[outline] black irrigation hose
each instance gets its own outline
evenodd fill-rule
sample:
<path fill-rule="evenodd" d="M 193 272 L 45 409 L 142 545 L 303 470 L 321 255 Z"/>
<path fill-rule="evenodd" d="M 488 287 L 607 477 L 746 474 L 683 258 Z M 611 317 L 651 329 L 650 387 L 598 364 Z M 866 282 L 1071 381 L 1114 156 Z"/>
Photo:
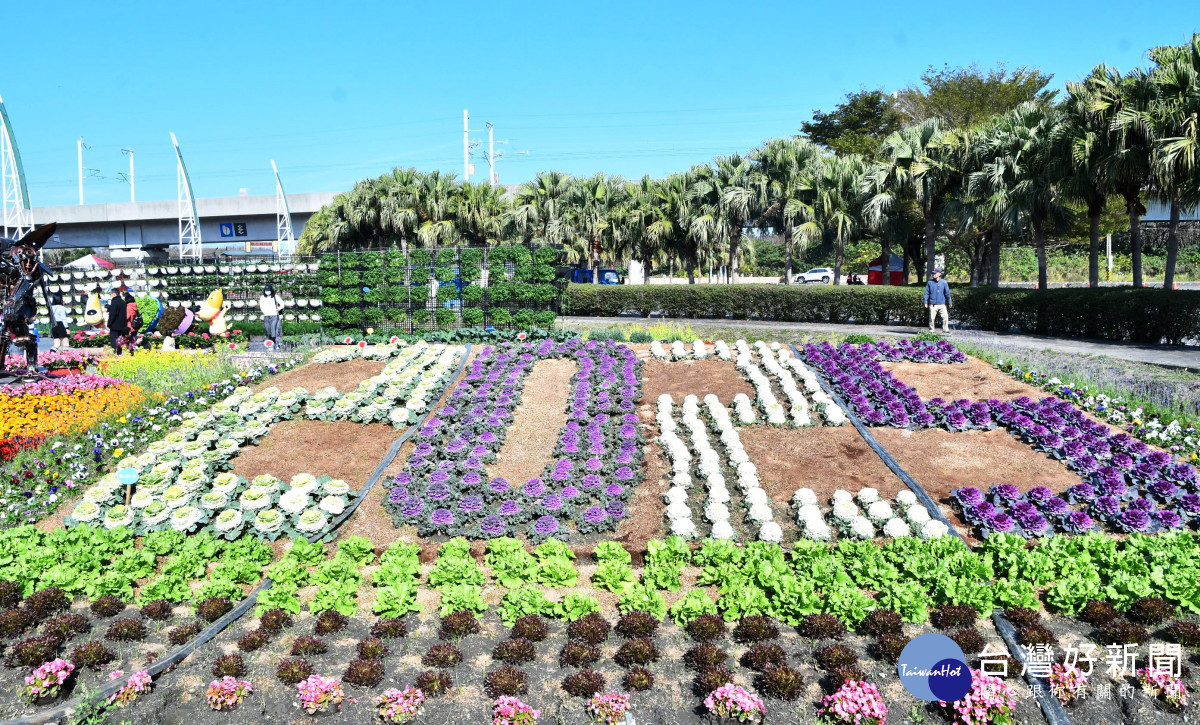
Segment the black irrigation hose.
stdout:
<path fill-rule="evenodd" d="M 250 611 L 256 603 L 258 595 L 272 586 L 270 577 L 264 577 L 260 584 L 229 612 L 208 626 L 187 643 L 147 668 L 147 673 L 153 678 L 182 661 L 200 647 L 213 639 L 225 629 Z M 332 524 L 328 531 L 307 537 L 308 543 L 314 543 L 332 535 L 360 505 L 394 460 L 404 444 L 420 427 L 434 411 L 432 404 L 421 418 L 407 429 L 390 447 L 354 500 Z M 70 716 L 84 703 L 83 695 L 52 710 L 32 714 L 24 717 L 0 721 L 0 725 L 45 725 Z M 126 683 L 123 679 L 108 684 L 86 697 L 89 702 L 103 702 L 122 688 Z M 434 401 L 439 400 L 462 372 L 470 355 L 471 344 L 467 342 L 456 370 Z"/>
<path fill-rule="evenodd" d="M 875 438 L 855 413 L 831 387 L 822 374 L 814 370 L 818 381 L 827 395 L 838 405 L 863 439 L 893 473 L 899 477 L 925 507 L 933 518 L 945 524 L 954 535 L 965 542 L 965 538 L 959 533 L 954 525 L 941 511 L 937 504 L 925 490 L 894 458 Z M 1025 678 L 1032 688 L 1042 710 L 1050 725 L 1071 725 L 1066 713 L 1058 701 L 1051 695 L 1046 680 L 1032 675 L 1026 668 Z M 1022 650 L 1017 641 L 1015 629 L 999 609 L 994 608 L 992 614 L 993 623 L 1011 653 L 1024 666 L 1026 661 Z M 789 345 L 794 355 L 803 362 L 802 357 L 794 345 Z"/>

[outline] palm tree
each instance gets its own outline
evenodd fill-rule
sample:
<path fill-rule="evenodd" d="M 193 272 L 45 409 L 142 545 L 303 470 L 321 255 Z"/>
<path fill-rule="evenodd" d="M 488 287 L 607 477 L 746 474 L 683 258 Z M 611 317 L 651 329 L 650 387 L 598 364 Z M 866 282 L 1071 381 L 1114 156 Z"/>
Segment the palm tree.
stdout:
<path fill-rule="evenodd" d="M 1038 290 L 1048 288 L 1045 229 L 1047 222 L 1064 213 L 1066 199 L 1061 186 L 1069 167 L 1062 147 L 1064 117 L 1061 111 L 1038 102 L 1029 101 L 1021 104 L 998 119 L 993 136 L 988 139 L 985 153 L 989 158 L 980 173 L 987 177 L 987 187 L 993 190 L 1004 189 L 1004 206 L 995 208 L 998 218 L 1006 214 L 1027 218 L 1034 238 L 1038 263 Z"/>
<path fill-rule="evenodd" d="M 957 133 L 944 127 L 939 119 L 934 118 L 904 128 L 889 135 L 879 149 L 879 160 L 864 180 L 872 196 L 865 206 L 866 215 L 878 221 L 885 214 L 896 209 L 901 198 L 911 198 L 919 208 L 924 224 L 925 258 L 925 275 L 931 275 L 935 263 L 936 237 L 945 202 L 961 183 L 960 159 L 961 141 Z M 923 277 L 918 270 L 919 282 Z"/>
<path fill-rule="evenodd" d="M 695 193 L 698 201 L 706 207 L 707 221 L 716 243 L 727 243 L 728 247 L 726 282 L 734 282 L 739 257 L 738 248 L 746 226 L 760 216 L 766 191 L 767 177 L 747 158 L 735 154 L 716 158 L 712 167 L 704 167 L 697 176 Z"/>
<path fill-rule="evenodd" d="M 419 223 L 417 211 L 415 207 L 417 186 L 420 182 L 421 172 L 411 168 L 406 169 L 394 168 L 390 175 L 385 175 L 380 204 L 380 225 L 382 229 L 396 236 L 399 240 L 401 249 L 407 259 L 407 250 L 409 241 Z"/>
<path fill-rule="evenodd" d="M 763 208 L 758 220 L 758 226 L 772 229 L 781 234 L 784 242 L 785 262 L 784 284 L 791 284 L 795 242 L 797 226 L 806 222 L 815 192 L 813 178 L 815 166 L 822 157 L 821 148 L 804 138 L 770 139 L 750 155 L 765 180 Z"/>
<path fill-rule="evenodd" d="M 1067 82 L 1067 98 L 1063 105 L 1065 116 L 1063 129 L 1070 154 L 1070 171 L 1064 181 L 1064 191 L 1071 197 L 1085 204 L 1089 222 L 1089 286 L 1094 288 L 1099 285 L 1100 219 L 1112 189 L 1108 175 L 1108 160 L 1112 154 L 1115 137 L 1110 124 L 1099 109 L 1097 93 L 1101 83 L 1108 73 L 1104 66 L 1097 66 L 1084 82 Z"/>
<path fill-rule="evenodd" d="M 593 272 L 593 283 L 598 284 L 601 257 L 614 247 L 616 227 L 615 221 L 624 191 L 623 179 L 597 174 L 591 177 L 573 180 L 564 198 L 563 213 L 558 222 L 549 228 L 551 234 L 562 234 L 563 238 L 581 245 L 588 259 Z"/>
<path fill-rule="evenodd" d="M 503 199 L 504 192 L 502 188 L 486 182 L 462 184 L 454 205 L 454 219 L 459 232 L 471 245 L 484 246 L 501 238 L 504 227 L 508 219 L 506 203 Z"/>
<path fill-rule="evenodd" d="M 660 182 L 647 175 L 635 182 L 628 182 L 625 186 L 625 203 L 620 224 L 622 231 L 620 235 L 621 246 L 630 259 L 636 259 L 641 263 L 643 270 L 643 284 L 647 284 L 655 258 L 659 256 L 664 248 L 648 229 L 657 217 L 657 205 L 660 189 Z"/>
<path fill-rule="evenodd" d="M 414 189 L 414 207 L 418 217 L 417 238 L 426 246 L 434 247 L 452 241 L 458 234 L 454 219 L 457 198 L 460 193 L 460 187 L 453 174 L 434 171 L 420 176 L 420 182 Z"/>
<path fill-rule="evenodd" d="M 1200 34 L 1193 34 L 1191 42 L 1181 46 L 1168 46 L 1152 49 L 1149 54 L 1157 65 L 1150 75 L 1157 92 L 1157 99 L 1147 121 L 1156 140 L 1152 158 L 1152 171 L 1157 195 L 1169 206 L 1168 247 L 1164 281 L 1164 289 L 1173 288 L 1179 246 L 1178 229 L 1182 206 L 1196 206 L 1200 199 L 1200 167 L 1197 156 L 1200 151 Z"/>
<path fill-rule="evenodd" d="M 550 241 L 550 231 L 562 214 L 564 202 L 572 181 L 571 176 L 555 171 L 538 173 L 534 181 L 522 184 L 515 193 L 510 212 L 513 228 L 529 242 L 537 235 L 544 241 Z"/>
<path fill-rule="evenodd" d="M 863 197 L 861 186 L 868 167 L 864 159 L 856 153 L 826 157 L 817 166 L 815 199 L 810 209 L 823 235 L 833 240 L 835 245 L 834 286 L 840 283 L 846 243 L 858 238 L 861 228 Z"/>
<path fill-rule="evenodd" d="M 1112 144 L 1106 159 L 1106 174 L 1114 190 L 1125 202 L 1130 224 L 1131 262 L 1134 287 L 1143 287 L 1142 250 L 1140 219 L 1147 211 L 1141 200 L 1143 192 L 1151 183 L 1154 140 L 1145 115 L 1155 100 L 1155 88 L 1147 73 L 1138 68 L 1123 76 L 1119 71 L 1101 66 L 1086 80 L 1094 89 L 1093 107 L 1110 126 L 1113 133 Z"/>

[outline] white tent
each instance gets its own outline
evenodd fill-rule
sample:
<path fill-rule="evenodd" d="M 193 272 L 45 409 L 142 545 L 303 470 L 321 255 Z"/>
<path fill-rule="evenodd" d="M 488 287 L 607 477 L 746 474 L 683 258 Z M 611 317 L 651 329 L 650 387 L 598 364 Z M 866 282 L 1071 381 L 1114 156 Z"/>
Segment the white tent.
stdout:
<path fill-rule="evenodd" d="M 111 269 L 115 267 L 113 263 L 98 257 L 93 254 L 89 254 L 64 265 L 65 267 L 73 269 L 93 270 L 102 269 Z"/>

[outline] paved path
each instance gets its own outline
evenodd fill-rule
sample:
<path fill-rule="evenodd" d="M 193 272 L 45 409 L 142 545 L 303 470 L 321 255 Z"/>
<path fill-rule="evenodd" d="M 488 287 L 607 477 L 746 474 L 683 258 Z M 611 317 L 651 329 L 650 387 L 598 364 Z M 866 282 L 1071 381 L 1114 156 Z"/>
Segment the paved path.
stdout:
<path fill-rule="evenodd" d="M 1188 346 L 1147 345 L 1133 343 L 1074 339 L 997 333 L 974 330 L 957 330 L 952 328 L 949 338 L 970 341 L 989 342 L 1034 350 L 1045 350 L 1082 355 L 1100 355 L 1120 359 L 1169 367 L 1200 371 L 1200 347 Z M 572 327 L 600 327 L 622 324 L 673 322 L 690 325 L 693 329 L 716 328 L 740 328 L 758 330 L 776 330 L 830 332 L 845 334 L 857 333 L 883 337 L 909 337 L 921 332 L 924 328 L 895 325 L 874 325 L 768 322 L 744 320 L 690 319 L 668 320 L 661 318 L 629 317 L 562 317 L 562 322 Z"/>

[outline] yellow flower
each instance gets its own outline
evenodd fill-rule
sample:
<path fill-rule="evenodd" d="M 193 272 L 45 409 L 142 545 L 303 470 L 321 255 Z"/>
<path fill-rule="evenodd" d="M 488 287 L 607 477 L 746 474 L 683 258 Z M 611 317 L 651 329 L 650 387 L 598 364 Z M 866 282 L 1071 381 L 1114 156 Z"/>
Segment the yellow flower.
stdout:
<path fill-rule="evenodd" d="M 119 448 L 114 449 L 113 454 L 114 457 L 117 458 L 121 457 L 123 454 L 123 448 L 117 447 Z"/>

